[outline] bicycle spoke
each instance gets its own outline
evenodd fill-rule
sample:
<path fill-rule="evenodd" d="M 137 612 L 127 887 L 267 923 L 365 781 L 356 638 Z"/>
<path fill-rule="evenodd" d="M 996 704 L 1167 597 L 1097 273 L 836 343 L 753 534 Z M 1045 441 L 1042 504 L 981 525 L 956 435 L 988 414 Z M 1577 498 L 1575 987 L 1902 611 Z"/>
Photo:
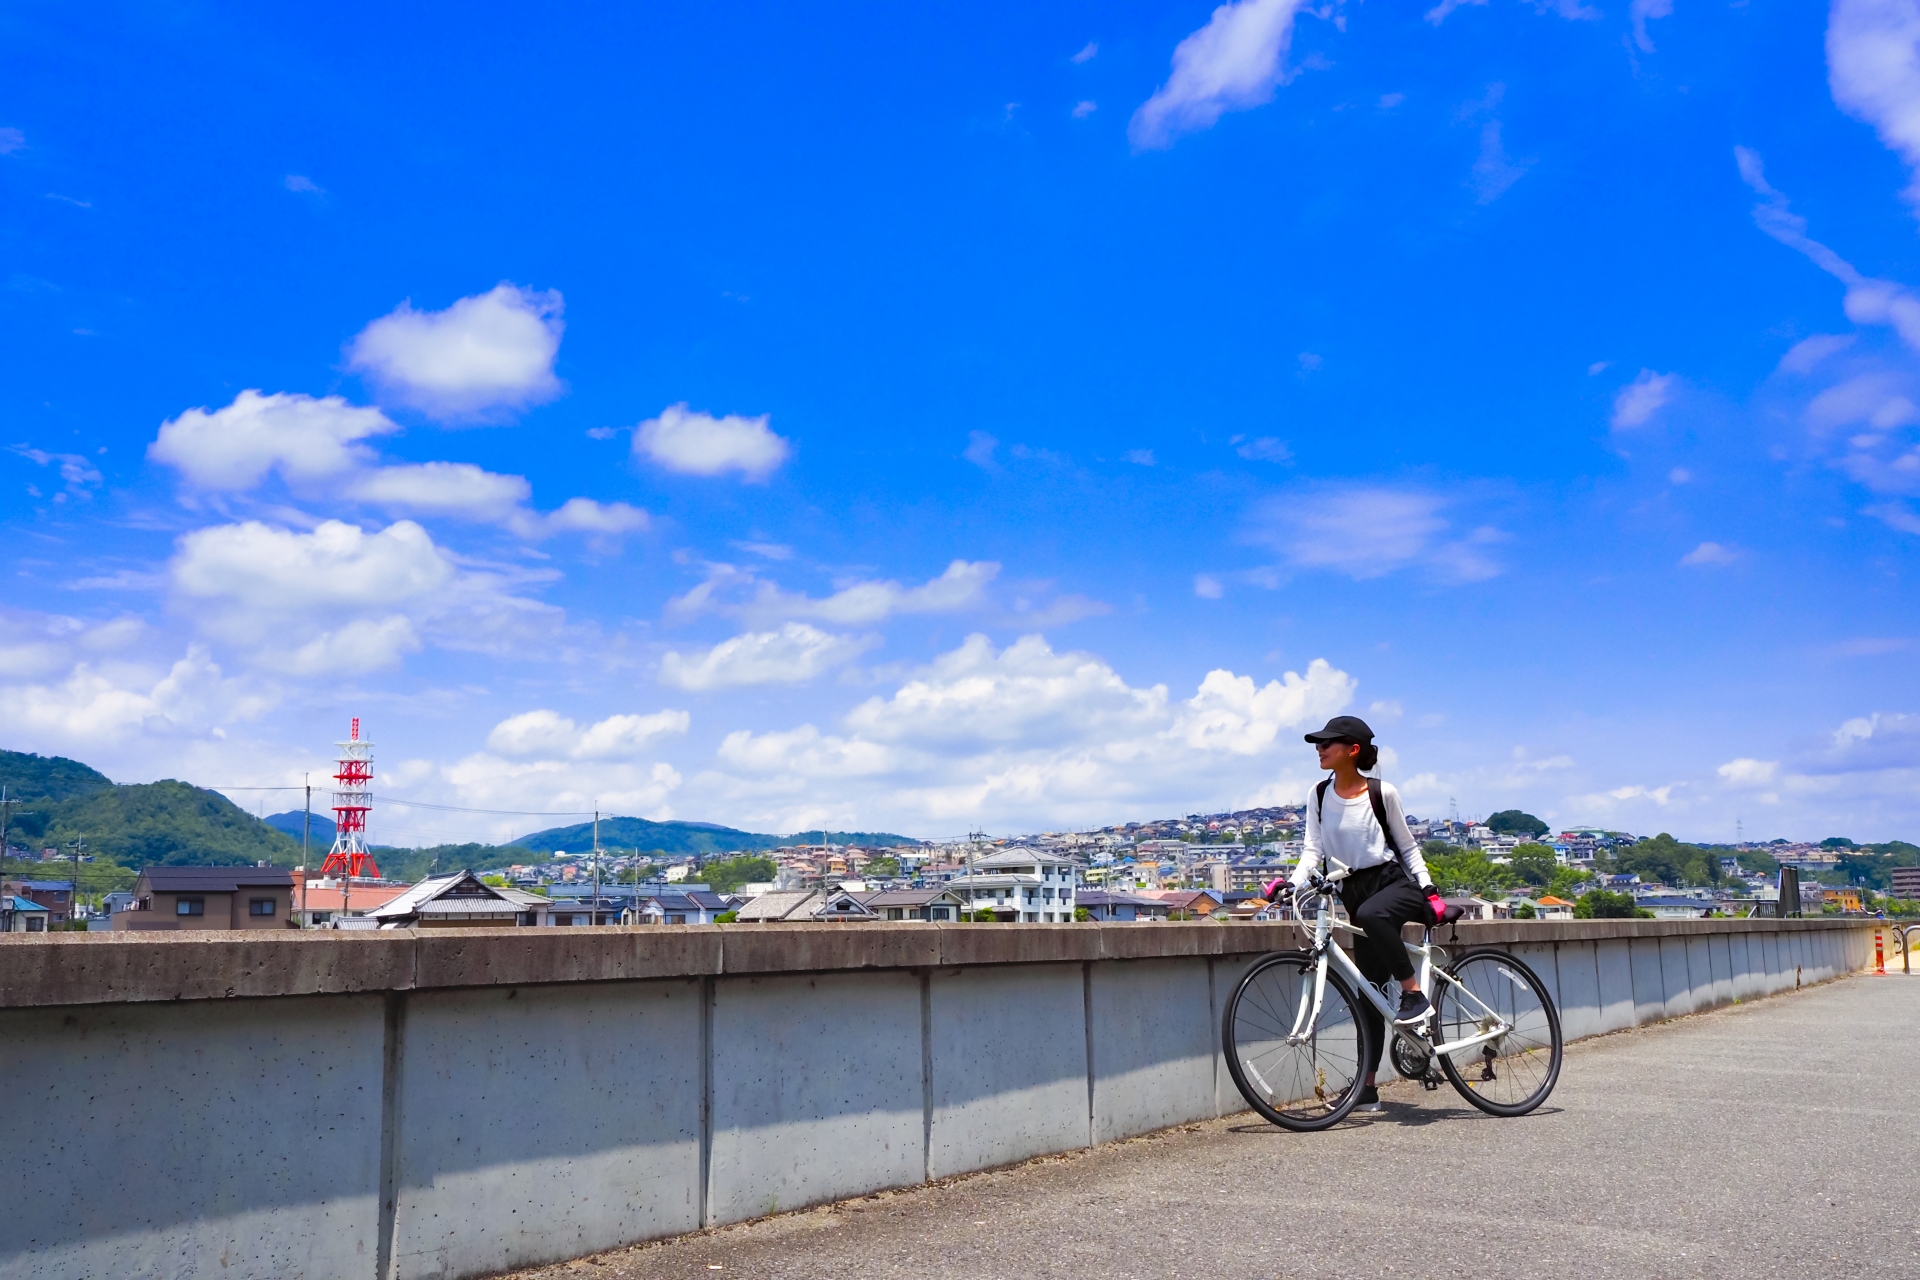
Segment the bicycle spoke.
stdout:
<path fill-rule="evenodd" d="M 1444 1067 L 1458 1089 L 1483 1109 L 1502 1115 L 1521 1114 L 1539 1104 L 1557 1081 L 1561 1045 L 1559 1028 L 1548 995 L 1528 969 L 1513 958 L 1495 952 L 1468 956 L 1451 970 L 1453 982 L 1439 984 L 1439 1032 L 1441 1044 L 1477 1038 L 1481 1041 L 1445 1055 Z"/>
<path fill-rule="evenodd" d="M 1319 1018 L 1298 1043 L 1288 1043 L 1313 997 L 1313 968 L 1307 956 L 1286 956 L 1257 965 L 1242 981 L 1231 1000 L 1224 1030 L 1230 1070 L 1243 1095 L 1270 1120 L 1294 1128 L 1316 1128 L 1335 1121 L 1350 1107 L 1350 1096 L 1361 1075 L 1365 1034 L 1356 1020 L 1351 997 L 1341 982 L 1329 979 L 1322 999 Z"/>

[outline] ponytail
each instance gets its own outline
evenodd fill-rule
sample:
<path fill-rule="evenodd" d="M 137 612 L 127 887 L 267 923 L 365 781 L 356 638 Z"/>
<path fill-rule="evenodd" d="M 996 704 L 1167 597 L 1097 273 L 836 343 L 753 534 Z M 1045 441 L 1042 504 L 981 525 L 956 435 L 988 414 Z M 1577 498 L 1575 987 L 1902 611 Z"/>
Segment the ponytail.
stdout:
<path fill-rule="evenodd" d="M 1379 758 L 1379 748 L 1374 744 L 1369 742 L 1360 745 L 1355 760 L 1356 766 L 1363 772 L 1372 770 L 1377 766 Z"/>

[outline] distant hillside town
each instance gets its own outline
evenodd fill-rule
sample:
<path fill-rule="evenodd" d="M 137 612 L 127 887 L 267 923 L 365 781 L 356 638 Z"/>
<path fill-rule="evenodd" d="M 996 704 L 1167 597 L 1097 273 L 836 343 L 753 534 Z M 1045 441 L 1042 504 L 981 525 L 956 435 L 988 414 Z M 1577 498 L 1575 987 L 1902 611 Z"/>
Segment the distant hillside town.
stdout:
<path fill-rule="evenodd" d="M 0 752 L 0 932 L 64 929 L 341 928 L 896 921 L 1053 924 L 1201 919 L 1287 919 L 1288 908 L 1263 897 L 1263 886 L 1293 871 L 1303 851 L 1304 806 L 1274 806 L 1061 832 L 918 839 L 894 833 L 820 830 L 779 837 L 712 824 L 614 817 L 536 832 L 506 845 L 366 846 L 348 860 L 338 855 L 350 835 L 324 814 L 293 810 L 256 818 L 216 793 L 175 781 L 122 787 L 82 764 L 59 758 Z M 1901 841 L 1860 846 L 1848 838 L 1704 845 L 1595 827 L 1553 828 L 1531 814 L 1507 809 L 1483 819 L 1409 818 L 1438 888 L 1477 918 L 1687 917 L 1758 914 L 1920 914 L 1920 847 Z M 364 825 L 358 806 L 375 804 L 362 779 L 338 812 Z M 1780 902 L 1783 882 L 1798 900 Z"/>

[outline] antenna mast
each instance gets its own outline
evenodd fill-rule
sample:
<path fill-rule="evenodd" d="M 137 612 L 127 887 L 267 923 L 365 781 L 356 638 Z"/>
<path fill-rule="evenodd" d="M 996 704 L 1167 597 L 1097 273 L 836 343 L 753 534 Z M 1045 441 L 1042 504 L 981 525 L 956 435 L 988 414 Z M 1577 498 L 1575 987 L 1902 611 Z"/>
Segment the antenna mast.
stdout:
<path fill-rule="evenodd" d="M 365 845 L 366 820 L 371 807 L 372 752 L 373 744 L 360 738 L 360 720 L 355 716 L 351 722 L 350 740 L 336 743 L 341 753 L 337 760 L 336 784 L 333 807 L 337 829 L 334 843 L 321 869 L 322 877 L 334 872 L 346 880 L 354 878 L 379 878 L 381 872 Z"/>

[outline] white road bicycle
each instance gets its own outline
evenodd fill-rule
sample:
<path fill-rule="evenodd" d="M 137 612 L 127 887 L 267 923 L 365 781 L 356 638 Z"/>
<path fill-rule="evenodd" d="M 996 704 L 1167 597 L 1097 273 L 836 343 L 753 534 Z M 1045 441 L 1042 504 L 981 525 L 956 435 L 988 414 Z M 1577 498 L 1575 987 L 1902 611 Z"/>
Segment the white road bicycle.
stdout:
<path fill-rule="evenodd" d="M 1451 961 L 1427 928 L 1420 945 L 1409 944 L 1420 986 L 1434 1006 L 1434 1013 L 1417 1026 L 1396 1026 L 1400 985 L 1391 979 L 1377 989 L 1333 940 L 1333 931 L 1362 932 L 1332 915 L 1333 895 L 1350 870 L 1330 859 L 1336 871 L 1313 874 L 1294 898 L 1300 915 L 1314 910 L 1311 951 L 1278 951 L 1257 959 L 1234 988 L 1223 1015 L 1223 1051 L 1234 1082 L 1254 1110 L 1273 1123 L 1295 1131 L 1316 1131 L 1338 1124 L 1356 1105 L 1367 1068 L 1375 1060 L 1370 1029 L 1358 1016 L 1357 998 L 1366 998 L 1382 1015 L 1393 1065 L 1399 1074 L 1434 1090 L 1444 1079 L 1474 1106 L 1494 1116 L 1521 1116 L 1540 1106 L 1556 1085 L 1564 1047 L 1558 1013 L 1545 987 L 1529 967 L 1512 954 L 1492 948 L 1470 948 Z"/>

